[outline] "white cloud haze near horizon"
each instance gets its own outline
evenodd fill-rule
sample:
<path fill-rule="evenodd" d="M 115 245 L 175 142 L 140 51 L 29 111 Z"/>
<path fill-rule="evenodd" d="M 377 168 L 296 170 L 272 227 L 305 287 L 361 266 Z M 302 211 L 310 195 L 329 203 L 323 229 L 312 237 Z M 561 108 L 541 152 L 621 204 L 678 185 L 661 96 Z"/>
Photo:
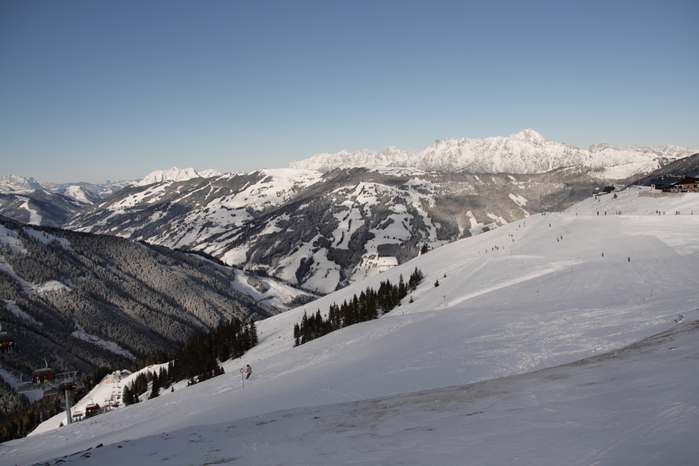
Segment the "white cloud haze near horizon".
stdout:
<path fill-rule="evenodd" d="M 241 171 L 283 167 L 317 153 L 366 148 L 380 151 L 390 146 L 420 151 L 437 139 L 506 136 L 531 127 L 549 140 L 584 147 L 597 143 L 658 146 L 664 143 L 699 149 L 697 64 L 699 4 L 691 1 L 607 2 L 498 1 L 492 2 L 281 2 L 56 2 L 0 2 L 0 140 L 1 176 L 12 174 L 56 182 L 101 182 L 107 179 L 137 179 L 152 171 L 171 167 Z"/>

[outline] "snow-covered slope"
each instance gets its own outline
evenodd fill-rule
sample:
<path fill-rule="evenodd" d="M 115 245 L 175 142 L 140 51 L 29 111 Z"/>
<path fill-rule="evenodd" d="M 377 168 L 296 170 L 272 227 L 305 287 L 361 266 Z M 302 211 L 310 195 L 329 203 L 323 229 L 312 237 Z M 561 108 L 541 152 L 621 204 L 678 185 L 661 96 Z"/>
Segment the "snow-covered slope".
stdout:
<path fill-rule="evenodd" d="M 411 151 L 390 147 L 381 153 L 365 149 L 354 152 L 344 150 L 335 154 L 317 154 L 308 159 L 292 162 L 289 166 L 293 168 L 313 169 L 325 172 L 337 168 L 377 166 L 418 168 L 427 171 L 465 171 L 471 173 L 509 173 L 524 174 L 541 173 L 564 167 L 584 167 L 599 170 L 598 176 L 607 179 L 625 179 L 638 173 L 647 173 L 660 167 L 660 163 L 686 157 L 698 151 L 665 144 L 655 149 L 641 145 L 625 147 L 611 146 L 605 143 L 593 145 L 587 150 L 581 150 L 575 146 L 546 140 L 542 135 L 530 128 L 504 138 L 500 136 L 481 139 L 462 138 L 438 140 L 422 151 Z"/>
<path fill-rule="evenodd" d="M 696 323 L 678 325 L 674 329 L 623 349 L 578 362 L 530 373 L 471 384 L 354 402 L 285 410 L 212 425 L 195 425 L 154 435 L 86 449 L 44 464 L 99 464 L 105 466 L 121 466 L 126 462 L 136 465 L 164 462 L 180 465 L 210 464 L 287 465 L 370 464 L 438 465 L 487 464 L 549 465 L 571 464 L 640 465 L 691 465 L 696 458 L 697 398 L 696 389 L 699 353 L 696 342 L 699 331 Z"/>
<path fill-rule="evenodd" d="M 307 305 L 257 323 L 261 343 L 239 360 L 227 362 L 223 376 L 73 425 L 0 445 L 3 464 L 29 464 L 84 451 L 61 461 L 82 463 L 88 455 L 104 464 L 148 464 L 168 458 L 168 464 L 223 464 L 237 460 L 242 464 L 339 464 L 352 460 L 372 464 L 565 464 L 690 464 L 699 451 L 693 438 L 699 425 L 699 364 L 696 326 L 683 324 L 699 319 L 699 195 L 658 196 L 646 190 L 628 190 L 618 194 L 594 197 L 562 213 L 534 216 L 443 247 Z M 425 273 L 425 280 L 405 303 L 377 320 L 351 326 L 294 349 L 292 329 L 304 312 L 326 311 L 331 302 L 339 303 L 386 279 L 396 282 L 401 274 L 406 278 L 416 266 Z M 238 369 L 250 363 L 255 371 L 243 388 Z M 637 342 L 642 342 L 626 351 L 603 354 Z M 672 329 L 675 333 L 652 339 L 645 338 Z M 597 355 L 595 360 L 557 367 Z"/>
<path fill-rule="evenodd" d="M 68 197 L 73 199 L 78 202 L 84 204 L 85 206 L 93 204 L 100 201 L 100 197 L 99 196 L 85 189 L 84 187 L 76 185 L 72 185 L 74 186 L 69 186 L 64 190 L 63 194 Z"/>

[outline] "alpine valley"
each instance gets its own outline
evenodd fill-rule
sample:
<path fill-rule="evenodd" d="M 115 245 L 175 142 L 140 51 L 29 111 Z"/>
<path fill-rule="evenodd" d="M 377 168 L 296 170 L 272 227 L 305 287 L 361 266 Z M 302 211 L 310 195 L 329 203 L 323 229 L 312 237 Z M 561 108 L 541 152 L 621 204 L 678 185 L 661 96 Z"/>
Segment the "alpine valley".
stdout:
<path fill-rule="evenodd" d="M 559 211 L 610 186 L 622 187 L 696 151 L 669 145 L 657 147 L 616 147 L 601 143 L 584 150 L 571 145 L 548 141 L 537 132 L 530 129 L 509 136 L 480 139 L 445 139 L 419 152 L 390 148 L 381 153 L 366 150 L 316 155 L 304 161 L 291 162 L 290 168 L 221 174 L 212 169 L 200 173 L 191 169 L 159 171 L 126 186 L 101 200 L 85 195 L 69 202 L 65 199 L 75 187 L 64 188 L 53 203 L 45 200 L 48 195 L 34 179 L 24 190 L 4 190 L 1 214 L 24 222 L 52 225 L 78 231 L 113 235 L 176 249 L 203 252 L 228 264 L 267 275 L 320 294 L 328 293 L 415 258 L 425 246 L 431 249 L 545 211 Z M 104 185 L 100 192 L 110 192 Z"/>

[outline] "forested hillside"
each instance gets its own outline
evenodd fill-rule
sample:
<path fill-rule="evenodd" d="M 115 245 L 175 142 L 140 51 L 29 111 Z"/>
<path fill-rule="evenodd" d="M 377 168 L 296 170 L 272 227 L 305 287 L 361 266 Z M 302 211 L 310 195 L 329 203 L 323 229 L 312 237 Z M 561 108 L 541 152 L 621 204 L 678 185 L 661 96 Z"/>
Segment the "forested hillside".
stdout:
<path fill-rule="evenodd" d="M 16 375 L 25 374 L 25 381 L 32 371 L 48 363 L 57 372 L 77 370 L 84 373 L 98 366 L 133 363 L 137 359 L 157 350 L 172 351 L 201 331 L 208 331 L 233 318 L 245 321 L 252 317 L 257 321 L 279 312 L 232 288 L 235 271 L 202 257 L 134 242 L 122 238 L 81 233 L 44 227 L 31 227 L 0 218 L 0 318 L 4 329 L 15 336 L 15 352 L 2 355 L 2 366 Z"/>

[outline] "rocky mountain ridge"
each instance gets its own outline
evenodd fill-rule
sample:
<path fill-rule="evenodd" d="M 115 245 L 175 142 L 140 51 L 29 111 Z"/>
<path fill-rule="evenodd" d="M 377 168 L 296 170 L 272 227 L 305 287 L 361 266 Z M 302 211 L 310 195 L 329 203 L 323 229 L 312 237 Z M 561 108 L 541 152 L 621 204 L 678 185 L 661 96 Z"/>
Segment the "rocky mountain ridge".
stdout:
<path fill-rule="evenodd" d="M 467 138 L 438 140 L 420 152 L 390 147 L 382 152 L 363 149 L 353 152 L 344 150 L 334 154 L 324 153 L 315 155 L 308 159 L 291 162 L 289 168 L 312 169 L 326 172 L 338 168 L 365 167 L 377 166 L 415 168 L 426 171 L 453 171 L 473 173 L 497 173 L 534 174 L 567 167 L 581 167 L 597 170 L 600 177 L 612 180 L 626 179 L 635 175 L 647 173 L 661 167 L 665 163 L 691 155 L 698 151 L 667 144 L 654 148 L 640 145 L 624 147 L 613 146 L 603 143 L 593 145 L 587 150 L 580 149 L 573 145 L 549 141 L 539 133 L 530 129 L 505 137 L 500 136 L 481 139 L 471 139 Z"/>

